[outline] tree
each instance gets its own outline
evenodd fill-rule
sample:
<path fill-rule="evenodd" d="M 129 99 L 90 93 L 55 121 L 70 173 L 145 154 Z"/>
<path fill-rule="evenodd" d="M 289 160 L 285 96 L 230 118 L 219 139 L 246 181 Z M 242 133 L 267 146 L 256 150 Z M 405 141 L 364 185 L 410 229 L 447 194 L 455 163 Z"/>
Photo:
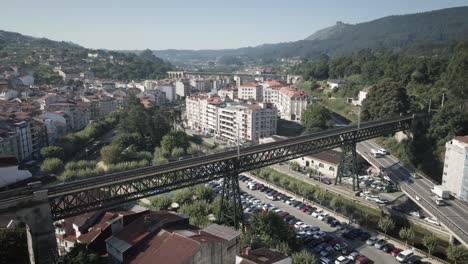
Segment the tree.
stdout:
<path fill-rule="evenodd" d="M 259 237 L 264 243 L 270 247 L 274 248 L 277 243 L 283 242 L 287 243 L 292 250 L 298 249 L 298 243 L 296 239 L 294 231 L 288 227 L 281 217 L 276 214 L 272 212 L 258 214 L 257 213 L 253 215 L 251 223 L 251 228 L 253 235 Z"/>
<path fill-rule="evenodd" d="M 198 200 L 190 204 L 186 204 L 182 205 L 179 211 L 181 213 L 186 214 L 190 216 L 190 220 L 189 220 L 191 224 L 200 227 L 204 227 L 208 225 L 209 224 L 209 220 L 208 216 L 212 210 L 211 206 L 207 203 L 208 202 Z"/>
<path fill-rule="evenodd" d="M 162 194 L 164 195 L 159 195 L 149 198 L 149 199 L 154 210 L 164 210 L 168 209 L 171 205 L 172 203 L 172 199 L 166 194 Z"/>
<path fill-rule="evenodd" d="M 289 243 L 284 242 L 280 242 L 276 244 L 274 248 L 279 252 L 284 254 L 287 255 L 291 255 L 292 251 L 292 250 L 288 244 Z"/>
<path fill-rule="evenodd" d="M 325 190 L 321 189 L 320 189 L 315 192 L 315 198 L 318 202 L 319 200 L 320 205 L 322 205 L 322 203 L 326 198 L 326 194 Z"/>
<path fill-rule="evenodd" d="M 122 153 L 123 152 L 121 148 L 119 146 L 111 144 L 102 148 L 100 152 L 102 160 L 107 164 L 115 164 L 121 161 Z"/>
<path fill-rule="evenodd" d="M 325 106 L 318 104 L 309 104 L 307 108 L 302 115 L 302 124 L 306 130 L 306 131 L 313 132 L 324 129 L 330 128 L 333 124 L 332 114 L 330 110 L 328 110 Z"/>
<path fill-rule="evenodd" d="M 42 157 L 45 159 L 50 158 L 56 158 L 63 159 L 64 157 L 64 151 L 62 147 L 56 146 L 49 146 L 41 148 L 40 152 Z"/>
<path fill-rule="evenodd" d="M 409 108 L 409 102 L 405 87 L 399 82 L 395 82 L 387 79 L 380 82 L 372 87 L 368 93 L 366 98 L 362 104 L 361 116 L 362 120 L 369 120 L 385 118 L 396 116 L 402 114 L 406 114 Z"/>
<path fill-rule="evenodd" d="M 60 257 L 57 262 L 60 264 L 103 264 L 107 262 L 103 259 L 102 259 L 96 254 L 88 250 L 86 245 L 81 243 L 76 243 L 68 253 Z"/>
<path fill-rule="evenodd" d="M 0 262 L 5 263 L 29 263 L 28 253 L 27 236 L 25 228 L 20 228 L 10 229 L 2 228 L 0 231 L 0 244 L 2 245 L 0 248 Z"/>
<path fill-rule="evenodd" d="M 393 220 L 388 216 L 384 216 L 386 217 L 382 217 L 379 219 L 378 226 L 384 233 L 386 236 L 388 231 L 393 229 L 394 227 L 395 229 L 395 224 Z"/>
<path fill-rule="evenodd" d="M 301 250 L 300 252 L 294 253 L 292 255 L 292 259 L 294 264 L 314 264 L 316 263 L 316 259 L 314 255 L 305 250 Z"/>
<path fill-rule="evenodd" d="M 340 208 L 343 204 L 343 201 L 339 198 L 335 196 L 331 199 L 330 204 L 330 206 L 334 209 L 335 213 L 339 207 Z"/>
<path fill-rule="evenodd" d="M 430 138 L 434 139 L 439 145 L 443 145 L 457 135 L 462 134 L 465 121 L 466 120 L 463 115 L 463 112 L 454 105 L 447 105 L 440 110 L 433 116 L 429 130 L 429 134 Z"/>
<path fill-rule="evenodd" d="M 289 164 L 291 169 L 297 171 L 301 168 L 300 167 L 299 163 L 295 161 L 291 161 Z"/>
<path fill-rule="evenodd" d="M 450 244 L 447 249 L 446 252 L 447 254 L 447 258 L 452 261 L 453 261 L 454 264 L 461 263 L 468 261 L 468 249 L 467 249 L 462 245 L 456 245 Z"/>
<path fill-rule="evenodd" d="M 424 246 L 427 248 L 429 255 L 430 257 L 437 246 L 437 241 L 438 243 L 436 236 L 432 234 L 428 234 L 424 236 L 423 241 L 422 241 Z"/>
<path fill-rule="evenodd" d="M 176 147 L 172 149 L 171 154 L 174 158 L 178 159 L 183 157 L 185 154 L 185 153 L 184 149 L 179 147 Z"/>
<path fill-rule="evenodd" d="M 415 236 L 415 232 L 413 228 L 414 227 L 405 228 L 407 227 L 400 229 L 399 234 L 400 238 L 404 240 L 405 242 L 405 246 L 409 245 L 408 244 L 408 240 L 411 243 Z"/>
<path fill-rule="evenodd" d="M 161 143 L 161 147 L 167 151 L 171 153 L 174 148 L 181 148 L 185 151 L 190 145 L 187 134 L 184 132 L 180 130 L 172 130 L 167 134 L 162 137 Z"/>
<path fill-rule="evenodd" d="M 185 189 L 181 189 L 174 191 L 173 196 L 173 201 L 181 205 L 192 200 L 192 199 L 194 192 L 192 188 L 183 188 Z"/>
<path fill-rule="evenodd" d="M 213 199 L 213 189 L 204 185 L 197 185 L 195 188 L 195 196 L 199 199 L 209 202 Z"/>
<path fill-rule="evenodd" d="M 459 103 L 461 108 L 466 108 L 468 104 L 468 75 L 466 74 L 468 71 L 468 40 L 463 42 L 459 43 L 455 49 L 451 59 L 447 68 L 445 79 L 445 83 L 448 88 L 450 101 L 451 100 L 455 101 Z"/>
<path fill-rule="evenodd" d="M 44 160 L 41 166 L 41 171 L 46 174 L 49 175 L 54 174 L 58 174 L 63 170 L 64 166 L 63 161 L 58 158 L 49 158 Z"/>

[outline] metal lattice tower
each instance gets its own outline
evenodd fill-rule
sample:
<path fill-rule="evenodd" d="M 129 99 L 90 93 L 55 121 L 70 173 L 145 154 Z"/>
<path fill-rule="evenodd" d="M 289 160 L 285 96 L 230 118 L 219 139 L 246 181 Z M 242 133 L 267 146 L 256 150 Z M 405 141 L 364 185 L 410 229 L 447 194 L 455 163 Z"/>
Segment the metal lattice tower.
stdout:
<path fill-rule="evenodd" d="M 347 177 L 352 177 L 353 185 L 353 191 L 359 190 L 359 183 L 357 167 L 356 143 L 351 143 L 353 144 L 343 146 L 342 151 L 341 158 L 336 179 L 335 180 L 335 185 L 342 182 L 342 178 Z"/>
<path fill-rule="evenodd" d="M 227 225 L 232 226 L 236 229 L 239 230 L 242 224 L 243 218 L 243 213 L 240 195 L 239 178 L 237 170 L 234 170 L 231 175 L 228 176 L 223 179 L 223 187 L 221 197 L 221 203 L 220 210 L 218 216 L 218 222 Z"/>

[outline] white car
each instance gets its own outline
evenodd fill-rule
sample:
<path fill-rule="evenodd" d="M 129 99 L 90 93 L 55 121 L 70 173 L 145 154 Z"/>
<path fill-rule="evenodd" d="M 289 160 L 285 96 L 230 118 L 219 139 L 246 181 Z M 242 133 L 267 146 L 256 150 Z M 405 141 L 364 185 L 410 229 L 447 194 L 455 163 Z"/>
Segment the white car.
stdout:
<path fill-rule="evenodd" d="M 322 209 L 318 209 L 312 213 L 312 216 L 316 218 L 324 211 Z"/>
<path fill-rule="evenodd" d="M 324 213 L 320 214 L 317 218 L 318 220 L 323 221 L 326 216 L 328 216 L 328 214 L 327 213 Z"/>
<path fill-rule="evenodd" d="M 387 155 L 388 153 L 385 149 L 381 148 L 377 150 L 379 154 L 380 153 L 382 155 Z"/>
<path fill-rule="evenodd" d="M 335 264 L 345 264 L 350 263 L 350 259 L 349 259 L 344 256 L 340 256 L 335 260 Z"/>
<path fill-rule="evenodd" d="M 420 211 L 415 211 L 408 213 L 412 216 L 420 218 L 421 216 L 419 212 Z"/>
<path fill-rule="evenodd" d="M 275 200 L 277 200 L 277 197 L 269 194 L 266 196 L 266 198 L 274 201 Z"/>
<path fill-rule="evenodd" d="M 440 225 L 439 221 L 435 218 L 426 217 L 424 220 L 429 223 L 436 225 L 440 226 L 438 225 Z"/>
<path fill-rule="evenodd" d="M 294 227 L 299 229 L 303 227 L 302 226 L 304 223 L 300 221 L 298 221 L 294 226 Z"/>
<path fill-rule="evenodd" d="M 295 199 L 289 199 L 291 200 L 287 200 L 286 203 L 286 204 L 290 205 L 291 203 L 295 201 Z"/>

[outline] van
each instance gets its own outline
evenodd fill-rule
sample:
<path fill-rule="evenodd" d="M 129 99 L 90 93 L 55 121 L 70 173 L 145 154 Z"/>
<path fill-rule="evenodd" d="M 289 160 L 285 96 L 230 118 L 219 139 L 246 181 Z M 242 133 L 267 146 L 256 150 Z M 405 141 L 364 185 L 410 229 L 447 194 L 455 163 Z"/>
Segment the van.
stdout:
<path fill-rule="evenodd" d="M 414 254 L 412 250 L 405 250 L 401 252 L 396 256 L 396 260 L 399 262 L 405 262 L 413 256 L 413 254 Z"/>
<path fill-rule="evenodd" d="M 438 206 L 441 206 L 445 205 L 445 201 L 441 198 L 440 197 L 436 197 L 435 201 Z"/>

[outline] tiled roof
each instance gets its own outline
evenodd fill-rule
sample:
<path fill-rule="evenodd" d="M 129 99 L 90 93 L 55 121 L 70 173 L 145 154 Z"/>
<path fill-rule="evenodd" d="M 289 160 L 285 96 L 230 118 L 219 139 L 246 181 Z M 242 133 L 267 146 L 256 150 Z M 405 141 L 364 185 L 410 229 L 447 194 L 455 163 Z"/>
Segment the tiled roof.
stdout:
<path fill-rule="evenodd" d="M 212 224 L 203 229 L 203 231 L 224 239 L 230 241 L 235 238 L 240 236 L 241 232 L 235 230 L 226 226 L 216 224 Z"/>
<path fill-rule="evenodd" d="M 288 86 L 286 87 L 284 87 L 280 88 L 280 92 L 284 94 L 289 97 L 293 98 L 302 97 L 306 97 L 308 96 L 305 91 L 292 87 Z"/>
<path fill-rule="evenodd" d="M 281 260 L 288 258 L 289 257 L 281 253 L 270 249 L 264 248 L 258 248 L 260 249 L 250 250 L 248 254 L 241 254 L 240 257 L 252 262 L 246 262 L 248 263 L 252 263 L 270 264 L 275 263 Z"/>
<path fill-rule="evenodd" d="M 14 166 L 18 165 L 18 161 L 16 157 L 12 156 L 0 156 L 0 167 L 5 167 Z"/>
<path fill-rule="evenodd" d="M 332 164 L 338 165 L 340 162 L 341 157 L 341 153 L 337 151 L 333 150 L 328 150 L 326 151 L 314 154 L 309 155 L 309 157 L 326 162 Z"/>
<path fill-rule="evenodd" d="M 455 137 L 455 139 L 466 144 L 468 144 L 468 135 L 464 136 L 461 136 Z"/>

